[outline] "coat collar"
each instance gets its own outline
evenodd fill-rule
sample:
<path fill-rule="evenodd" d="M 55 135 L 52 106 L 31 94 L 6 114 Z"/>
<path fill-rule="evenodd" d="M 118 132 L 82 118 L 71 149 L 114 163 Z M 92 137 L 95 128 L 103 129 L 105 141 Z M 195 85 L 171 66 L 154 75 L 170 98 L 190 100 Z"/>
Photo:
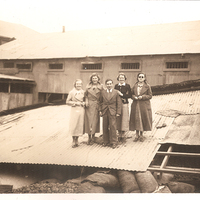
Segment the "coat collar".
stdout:
<path fill-rule="evenodd" d="M 93 90 L 93 86 L 91 83 L 87 85 L 86 88 L 90 94 L 91 94 L 96 97 L 97 96 L 97 92 L 98 94 L 102 89 L 103 88 L 101 84 L 97 84 L 96 88 L 99 90 Z"/>
<path fill-rule="evenodd" d="M 141 90 L 140 95 L 144 94 L 148 89 L 149 87 L 145 82 Z M 134 89 L 134 93 L 138 95 L 137 91 L 138 83 L 136 83 Z"/>
<path fill-rule="evenodd" d="M 86 86 L 86 89 L 91 89 L 93 85 L 94 84 L 90 83 Z M 97 88 L 101 90 L 102 88 L 102 84 L 98 83 L 97 86 Z"/>
<path fill-rule="evenodd" d="M 125 86 L 126 85 L 125 81 L 123 84 L 119 83 L 118 82 L 118 86 Z"/>

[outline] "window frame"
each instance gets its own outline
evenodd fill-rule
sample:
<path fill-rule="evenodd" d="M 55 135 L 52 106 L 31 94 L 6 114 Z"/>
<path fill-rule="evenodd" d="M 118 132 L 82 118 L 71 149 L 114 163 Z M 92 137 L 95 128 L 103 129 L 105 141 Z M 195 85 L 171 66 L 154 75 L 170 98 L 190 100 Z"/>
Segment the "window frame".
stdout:
<path fill-rule="evenodd" d="M 190 70 L 190 66 L 191 64 L 189 60 L 181 60 L 178 59 L 174 60 L 165 60 L 164 63 L 164 67 L 163 71 L 170 72 L 170 71 L 173 72 L 189 72 Z M 167 63 L 182 63 L 180 62 L 185 63 L 189 64 L 188 65 L 188 67 L 186 68 L 167 68 Z"/>
<path fill-rule="evenodd" d="M 64 62 L 49 62 L 47 63 L 48 71 L 49 72 L 63 72 L 64 70 Z M 49 66 L 52 65 L 56 65 L 57 64 L 62 64 L 62 69 L 50 69 Z"/>
<path fill-rule="evenodd" d="M 3 62 L 3 68 L 6 69 L 14 69 L 15 67 L 15 62 L 10 61 L 7 61 Z M 5 64 L 9 64 L 7 63 L 12 63 L 13 65 L 13 67 L 5 67 Z"/>
<path fill-rule="evenodd" d="M 81 67 L 80 71 L 83 72 L 102 72 L 104 68 L 104 63 L 102 62 L 81 62 Z M 89 64 L 93 65 L 97 64 L 101 64 L 102 68 L 100 69 L 83 69 L 83 65 L 85 64 Z"/>
<path fill-rule="evenodd" d="M 141 72 L 142 70 L 142 68 L 141 61 L 136 61 L 138 60 L 134 61 L 123 61 L 120 63 L 120 67 L 119 71 L 122 72 Z M 123 63 L 128 64 L 132 64 L 139 63 L 139 69 L 122 69 L 122 64 L 125 64 Z"/>
<path fill-rule="evenodd" d="M 33 68 L 33 66 L 32 62 L 27 61 L 29 62 L 23 61 L 24 62 L 19 61 L 21 62 L 16 62 L 15 64 L 15 68 L 18 69 L 19 72 L 31 72 Z M 21 69 L 16 66 L 19 64 L 30 64 L 31 65 L 30 69 Z"/>

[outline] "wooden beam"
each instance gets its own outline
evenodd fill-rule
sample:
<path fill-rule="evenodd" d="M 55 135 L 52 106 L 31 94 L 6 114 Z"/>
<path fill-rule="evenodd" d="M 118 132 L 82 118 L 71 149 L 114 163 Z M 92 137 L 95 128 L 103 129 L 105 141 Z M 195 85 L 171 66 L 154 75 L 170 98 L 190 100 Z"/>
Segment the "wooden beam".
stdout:
<path fill-rule="evenodd" d="M 161 170 L 166 167 L 167 164 L 170 157 L 170 155 L 165 155 L 165 156 L 161 164 L 160 168 Z M 157 173 L 157 178 L 161 178 L 162 177 L 162 171 L 160 171 L 161 173 Z M 168 152 L 172 152 L 172 146 L 169 147 L 167 152 L 170 153 Z"/>
<path fill-rule="evenodd" d="M 179 156 L 194 157 L 200 157 L 200 153 L 186 153 L 182 152 L 184 153 L 180 152 L 161 152 L 159 151 L 155 154 L 158 155 L 164 155 L 175 156 Z"/>
<path fill-rule="evenodd" d="M 159 168 L 161 167 L 156 165 L 152 165 L 147 169 L 150 171 L 164 173 L 162 172 L 169 173 L 179 173 L 194 174 L 200 174 L 200 169 L 194 168 L 189 168 L 177 167 L 173 167 L 169 166 L 165 168 Z"/>

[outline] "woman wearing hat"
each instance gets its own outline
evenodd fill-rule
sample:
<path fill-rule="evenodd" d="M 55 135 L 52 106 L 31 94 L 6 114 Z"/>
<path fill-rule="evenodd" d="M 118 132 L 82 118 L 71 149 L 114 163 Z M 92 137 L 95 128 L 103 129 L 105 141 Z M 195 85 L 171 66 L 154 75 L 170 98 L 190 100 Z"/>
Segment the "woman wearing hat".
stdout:
<path fill-rule="evenodd" d="M 94 73 L 90 76 L 90 81 L 89 83 L 86 87 L 85 96 L 86 100 L 85 117 L 85 133 L 89 134 L 88 135 L 88 140 L 87 144 L 91 146 L 94 142 L 94 138 L 95 134 L 96 133 L 100 132 L 100 124 L 99 107 L 99 103 L 100 93 L 103 88 L 103 86 L 100 82 L 100 78 L 98 74 Z"/>
<path fill-rule="evenodd" d="M 130 85 L 125 82 L 127 78 L 125 74 L 120 72 L 117 78 L 117 79 L 119 82 L 119 83 L 115 85 L 115 89 L 118 90 L 119 96 L 121 97 L 122 103 L 122 111 L 121 115 L 117 117 L 117 123 L 118 137 L 118 141 L 121 142 L 125 142 L 125 132 L 128 131 L 129 131 L 129 103 L 128 98 L 131 98 L 131 90 Z"/>

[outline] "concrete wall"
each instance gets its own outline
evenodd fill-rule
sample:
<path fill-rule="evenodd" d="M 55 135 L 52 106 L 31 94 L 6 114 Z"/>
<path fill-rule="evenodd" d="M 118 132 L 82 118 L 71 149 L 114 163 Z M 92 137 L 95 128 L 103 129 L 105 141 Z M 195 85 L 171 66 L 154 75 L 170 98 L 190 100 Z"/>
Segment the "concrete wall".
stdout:
<path fill-rule="evenodd" d="M 132 85 L 136 82 L 136 78 L 137 74 L 141 71 L 147 74 L 147 78 L 148 82 L 152 85 L 158 85 L 181 82 L 182 81 L 198 79 L 200 78 L 200 54 L 189 54 L 184 56 L 178 55 L 169 55 L 147 56 L 136 56 L 114 57 L 92 58 L 84 58 L 62 59 L 55 60 L 64 64 L 64 71 L 49 71 L 48 66 L 49 60 L 33 61 L 33 70 L 34 78 L 37 84 L 38 92 L 51 93 L 68 93 L 72 89 L 74 80 L 80 77 L 83 81 L 83 85 L 84 89 L 89 80 L 89 76 L 94 72 L 96 72 L 100 75 L 103 85 L 107 78 L 112 78 L 116 84 L 117 80 L 116 78 L 119 72 L 123 72 L 128 76 L 127 82 Z M 167 61 L 174 62 L 189 61 L 189 69 L 186 71 L 167 71 L 165 67 Z M 99 71 L 87 70 L 81 70 L 81 62 L 101 62 L 103 66 L 103 69 Z M 137 71 L 120 70 L 121 62 L 140 62 L 141 70 Z"/>

